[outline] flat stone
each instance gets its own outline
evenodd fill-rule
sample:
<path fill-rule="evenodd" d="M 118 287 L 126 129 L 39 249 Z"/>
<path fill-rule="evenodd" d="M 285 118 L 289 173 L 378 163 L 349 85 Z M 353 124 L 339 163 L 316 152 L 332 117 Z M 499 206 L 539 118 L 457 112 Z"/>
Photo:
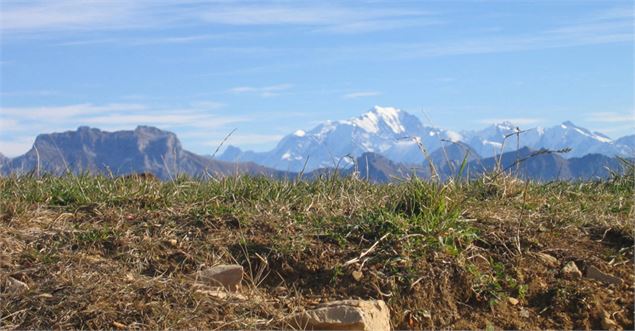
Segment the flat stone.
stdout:
<path fill-rule="evenodd" d="M 524 308 L 521 308 L 520 312 L 520 316 L 524 318 L 529 318 L 530 316 L 530 314 L 528 310 Z"/>
<path fill-rule="evenodd" d="M 342 300 L 324 304 L 314 309 L 296 314 L 289 319 L 293 326 L 303 329 L 322 330 L 362 330 L 366 331 L 375 330 L 379 331 L 390 330 L 390 313 L 388 308 L 383 300 Z"/>
<path fill-rule="evenodd" d="M 115 321 L 113 321 L 112 324 L 116 329 L 123 330 L 128 329 L 128 326 L 122 323 Z"/>
<path fill-rule="evenodd" d="M 239 265 L 220 265 L 201 270 L 197 274 L 198 280 L 205 282 L 207 285 L 220 287 L 221 286 L 230 291 L 236 291 L 239 287 L 243 277 L 243 267 Z"/>
<path fill-rule="evenodd" d="M 578 268 L 574 261 L 570 261 L 562 268 L 562 272 L 565 277 L 577 279 L 582 277 L 582 273 L 581 272 Z"/>
<path fill-rule="evenodd" d="M 592 279 L 600 281 L 604 283 L 611 284 L 615 284 L 619 285 L 623 283 L 622 279 L 605 273 L 601 271 L 597 268 L 591 265 L 589 265 L 586 271 L 586 277 Z"/>
<path fill-rule="evenodd" d="M 519 301 L 518 299 L 512 297 L 508 297 L 507 299 L 510 304 L 514 306 L 517 305 L 518 305 Z"/>
<path fill-rule="evenodd" d="M 198 290 L 195 292 L 202 294 L 207 295 L 214 298 L 222 300 L 229 300 L 246 301 L 247 297 L 239 293 L 230 292 L 225 290 L 219 289 L 215 289 L 211 290 Z"/>
<path fill-rule="evenodd" d="M 554 268 L 559 266 L 559 262 L 558 259 L 548 254 L 539 252 L 533 254 L 541 261 L 545 264 L 549 266 Z"/>

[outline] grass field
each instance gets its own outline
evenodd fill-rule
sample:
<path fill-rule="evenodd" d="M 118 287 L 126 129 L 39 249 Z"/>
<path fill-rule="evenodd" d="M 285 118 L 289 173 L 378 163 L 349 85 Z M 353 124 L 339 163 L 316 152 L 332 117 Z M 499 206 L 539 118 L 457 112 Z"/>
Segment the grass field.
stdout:
<path fill-rule="evenodd" d="M 168 182 L 139 178 L 110 178 L 85 176 L 0 178 L 0 329 L 87 328 L 91 329 L 136 328 L 272 329 L 288 327 L 283 320 L 292 313 L 329 300 L 356 298 L 384 299 L 390 308 L 393 327 L 402 329 L 437 328 L 483 329 L 556 328 L 596 329 L 610 327 L 633 329 L 635 282 L 633 258 L 634 173 L 599 182 L 533 184 L 507 176 L 486 177 L 467 183 L 439 183 L 411 180 L 395 184 L 377 185 L 356 179 L 329 178 L 310 182 L 289 182 L 243 177 L 204 181 L 181 178 Z M 194 277 L 197 269 L 222 263 L 238 263 L 245 267 L 246 275 L 241 292 L 248 300 L 213 298 L 203 292 Z M 583 273 L 591 265 L 624 281 L 612 286 L 589 278 L 567 278 L 561 268 L 573 260 Z M 22 281 L 29 289 L 11 291 L 10 279 Z M 361 271 L 361 280 L 352 278 L 353 271 Z M 546 253 L 558 262 L 544 258 Z"/>

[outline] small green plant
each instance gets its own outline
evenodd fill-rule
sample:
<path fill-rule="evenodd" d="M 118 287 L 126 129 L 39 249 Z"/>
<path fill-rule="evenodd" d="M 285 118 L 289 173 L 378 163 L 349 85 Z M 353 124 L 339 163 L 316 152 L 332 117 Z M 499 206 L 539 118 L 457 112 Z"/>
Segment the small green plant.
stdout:
<path fill-rule="evenodd" d="M 81 232 L 77 235 L 77 241 L 81 244 L 86 244 L 102 242 L 116 237 L 116 233 L 107 226 L 101 228 L 97 228 L 91 229 L 87 231 Z"/>

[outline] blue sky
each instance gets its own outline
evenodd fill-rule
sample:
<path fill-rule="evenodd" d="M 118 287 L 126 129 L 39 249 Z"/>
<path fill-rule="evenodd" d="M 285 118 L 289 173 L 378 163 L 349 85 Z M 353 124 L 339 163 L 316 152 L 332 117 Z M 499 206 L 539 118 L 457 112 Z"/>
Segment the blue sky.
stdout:
<path fill-rule="evenodd" d="M 108 130 L 131 129 L 140 124 L 153 125 L 176 132 L 187 149 L 209 155 L 228 132 L 237 129 L 228 142 L 246 149 L 265 150 L 272 147 L 282 136 L 298 129 L 309 129 L 321 121 L 343 119 L 358 115 L 375 105 L 394 106 L 418 115 L 426 124 L 457 130 L 480 128 L 490 123 L 509 119 L 522 127 L 549 126 L 567 120 L 614 137 L 635 133 L 633 41 L 634 8 L 631 1 L 539 1 L 272 1 L 174 1 L 152 0 L 126 1 L 21 1 L 3 0 L 1 10 L 0 152 L 13 157 L 27 151 L 38 133 L 72 130 L 83 124 Z"/>

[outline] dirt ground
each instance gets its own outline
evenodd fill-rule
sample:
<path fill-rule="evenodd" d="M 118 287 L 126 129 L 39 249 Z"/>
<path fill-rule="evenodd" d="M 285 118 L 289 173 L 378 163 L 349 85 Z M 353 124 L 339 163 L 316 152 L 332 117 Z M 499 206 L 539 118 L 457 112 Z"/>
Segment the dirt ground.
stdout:
<path fill-rule="evenodd" d="M 390 308 L 392 326 L 396 329 L 633 329 L 635 285 L 633 257 L 634 241 L 628 225 L 631 211 L 612 213 L 593 211 L 572 213 L 563 208 L 547 209 L 545 204 L 521 211 L 507 197 L 466 202 L 457 224 L 467 224 L 474 233 L 473 240 L 442 246 L 431 246 L 432 241 L 415 241 L 420 235 L 386 231 L 371 238 L 359 228 L 367 223 L 346 224 L 347 233 L 320 232 L 296 220 L 304 211 L 266 206 L 247 214 L 230 210 L 219 210 L 199 215 L 200 210 L 175 204 L 168 208 L 152 208 L 145 203 L 120 207 L 92 205 L 67 209 L 34 202 L 22 211 L 5 204 L 0 219 L 0 328 L 5 329 L 128 329 L 202 328 L 207 329 L 278 329 L 291 327 L 284 321 L 290 314 L 329 301 L 341 299 L 384 299 Z M 211 297 L 195 276 L 196 270 L 220 263 L 239 263 L 246 269 L 241 292 L 245 299 Z M 588 270 L 593 267 L 618 279 L 597 280 L 587 277 Z M 451 237 L 456 228 L 450 227 L 434 235 L 441 241 Z M 562 269 L 572 261 L 583 276 L 567 273 Z M 352 275 L 356 270 L 363 276 L 356 280 Z M 362 255 L 358 262 L 345 263 Z M 582 222 L 574 222 L 577 217 L 587 218 Z M 15 286 L 14 279 L 25 285 Z"/>

